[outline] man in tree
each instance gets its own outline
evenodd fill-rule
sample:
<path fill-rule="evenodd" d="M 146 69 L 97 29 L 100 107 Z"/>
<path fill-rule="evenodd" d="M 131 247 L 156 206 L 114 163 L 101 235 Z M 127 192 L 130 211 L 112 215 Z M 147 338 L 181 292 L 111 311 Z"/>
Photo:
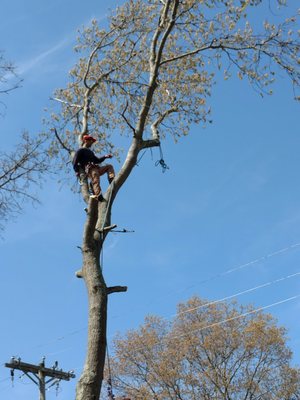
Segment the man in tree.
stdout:
<path fill-rule="evenodd" d="M 96 141 L 96 139 L 89 135 L 83 135 L 83 145 L 75 154 L 73 161 L 73 166 L 77 176 L 81 175 L 80 174 L 80 169 L 84 170 L 84 171 L 91 181 L 93 193 L 91 197 L 99 200 L 99 201 L 103 200 L 102 192 L 100 185 L 100 176 L 106 174 L 108 178 L 109 183 L 111 183 L 115 176 L 114 168 L 111 164 L 100 166 L 97 164 L 101 164 L 104 160 L 108 158 L 112 158 L 112 154 L 108 154 L 98 158 L 90 148 Z"/>
<path fill-rule="evenodd" d="M 81 54 L 78 62 L 70 73 L 70 81 L 66 88 L 57 90 L 54 97 L 59 99 L 60 111 L 50 114 L 62 133 L 61 140 L 52 142 L 53 152 L 65 164 L 76 145 L 81 146 L 82 138 L 90 131 L 99 132 L 99 138 L 104 148 L 114 148 L 115 138 L 111 140 L 115 132 L 122 132 L 128 139 L 128 150 L 123 163 L 106 195 L 111 200 L 107 202 L 90 201 L 87 180 L 83 180 L 81 188 L 82 196 L 88 207 L 82 242 L 82 267 L 77 276 L 83 279 L 87 287 L 89 308 L 88 339 L 86 361 L 76 389 L 76 400 L 94 400 L 99 398 L 102 383 L 107 341 L 106 335 L 108 295 L 127 291 L 125 286 L 107 286 L 102 271 L 100 257 L 105 240 L 111 229 L 111 215 L 115 199 L 136 166 L 139 154 L 147 149 L 159 146 L 164 138 L 170 133 L 176 140 L 187 134 L 192 126 L 211 122 L 209 100 L 217 76 L 222 69 L 226 81 L 235 71 L 240 80 L 246 79 L 262 96 L 273 93 L 269 88 L 278 72 L 284 71 L 290 79 L 295 91 L 300 87 L 299 55 L 300 47 L 297 25 L 299 14 L 295 9 L 289 19 L 283 16 L 281 22 L 269 15 L 262 16 L 268 9 L 262 0 L 245 1 L 237 0 L 128 0 L 113 13 L 106 28 L 101 28 L 94 19 L 90 26 L 82 31 L 76 50 Z M 282 0 L 269 1 L 280 6 L 287 2 Z M 128 396 L 137 400 L 138 398 L 125 391 Z M 67 152 L 63 153 L 56 146 L 60 146 Z M 141 393 L 140 400 L 148 399 Z M 81 166 L 80 173 L 85 171 Z M 208 399 L 217 398 L 211 395 Z"/>

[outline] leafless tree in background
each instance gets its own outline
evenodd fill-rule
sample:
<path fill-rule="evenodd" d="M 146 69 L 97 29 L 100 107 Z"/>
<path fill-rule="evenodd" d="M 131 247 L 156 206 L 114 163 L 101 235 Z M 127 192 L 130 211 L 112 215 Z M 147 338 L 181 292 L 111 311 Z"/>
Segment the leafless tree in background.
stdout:
<path fill-rule="evenodd" d="M 28 133 L 23 133 L 19 139 L 15 148 L 10 151 L 0 151 L 0 230 L 3 230 L 6 222 L 11 218 L 21 212 L 26 201 L 30 201 L 34 203 L 38 203 L 38 198 L 36 194 L 33 190 L 33 186 L 40 185 L 42 181 L 42 175 L 49 171 L 49 160 L 47 156 L 47 149 L 44 145 L 45 141 L 43 137 L 32 138 Z M 3 53 L 0 52 L 0 103 L 5 111 L 5 96 L 20 87 L 22 80 L 16 72 L 16 68 L 12 63 L 5 60 Z M 1 132 L 3 141 L 6 132 Z M 0 121 L 0 132 L 1 130 L 1 119 Z"/>

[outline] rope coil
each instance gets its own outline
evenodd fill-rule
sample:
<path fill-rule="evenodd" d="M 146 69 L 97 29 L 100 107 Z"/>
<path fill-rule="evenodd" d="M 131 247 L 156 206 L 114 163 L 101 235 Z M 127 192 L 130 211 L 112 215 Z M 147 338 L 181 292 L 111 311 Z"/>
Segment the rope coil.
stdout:
<path fill-rule="evenodd" d="M 155 166 L 156 166 L 160 165 L 162 168 L 162 172 L 165 173 L 167 169 L 170 169 L 166 163 L 165 163 L 162 150 L 161 145 L 159 145 L 160 155 L 160 160 L 158 160 L 155 162 Z"/>

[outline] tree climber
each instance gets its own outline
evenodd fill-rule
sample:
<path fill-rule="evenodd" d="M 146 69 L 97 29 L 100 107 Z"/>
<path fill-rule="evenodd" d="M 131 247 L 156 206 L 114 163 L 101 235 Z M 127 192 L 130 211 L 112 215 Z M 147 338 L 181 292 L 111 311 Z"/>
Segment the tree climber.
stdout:
<path fill-rule="evenodd" d="M 96 139 L 89 135 L 83 135 L 83 144 L 81 148 L 76 151 L 73 161 L 73 167 L 78 177 L 80 174 L 80 168 L 83 170 L 91 181 L 93 193 L 90 197 L 98 199 L 100 201 L 104 200 L 103 199 L 102 193 L 100 185 L 100 176 L 106 174 L 108 178 L 109 183 L 111 183 L 115 176 L 115 174 L 113 166 L 109 164 L 107 165 L 99 166 L 104 160 L 108 158 L 112 158 L 112 154 L 108 154 L 98 158 L 90 148 L 96 141 Z"/>

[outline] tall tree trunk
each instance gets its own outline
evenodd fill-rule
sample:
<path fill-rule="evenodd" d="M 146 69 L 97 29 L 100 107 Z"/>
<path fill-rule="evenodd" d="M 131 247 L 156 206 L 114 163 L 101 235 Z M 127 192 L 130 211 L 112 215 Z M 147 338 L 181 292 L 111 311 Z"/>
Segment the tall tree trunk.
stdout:
<path fill-rule="evenodd" d="M 104 280 L 99 260 L 101 251 L 103 244 L 103 237 L 99 240 L 95 240 L 94 235 L 96 224 L 99 216 L 106 214 L 106 207 L 102 206 L 97 200 L 91 199 L 89 203 L 86 222 L 83 237 L 82 256 L 83 254 L 83 265 L 81 273 L 86 285 L 88 294 L 89 304 L 88 335 L 87 353 L 83 372 L 78 382 L 76 392 L 76 400 L 98 400 L 100 395 L 101 387 L 103 379 L 103 374 L 105 362 L 106 346 L 107 308 L 108 293 L 105 281 Z"/>
<path fill-rule="evenodd" d="M 102 277 L 102 274 L 96 271 L 97 267 L 93 262 L 87 266 L 94 277 L 86 279 L 86 283 L 89 297 L 89 311 L 88 334 L 88 339 L 87 354 L 84 369 L 77 386 L 76 400 L 97 400 L 99 399 L 103 377 L 104 366 L 105 362 L 106 344 L 107 307 L 107 292 L 105 283 Z"/>
<path fill-rule="evenodd" d="M 76 400 L 98 400 L 100 395 L 104 371 L 106 351 L 107 311 L 108 296 L 110 293 L 125 292 L 128 287 L 120 286 L 107 287 L 102 272 L 100 261 L 100 255 L 107 232 L 111 229 L 110 225 L 110 215 L 112 186 L 107 194 L 108 200 L 100 203 L 94 199 L 90 199 L 88 204 L 87 217 L 84 229 L 82 251 L 83 263 L 82 271 L 77 272 L 77 276 L 83 278 L 87 288 L 89 304 L 88 335 L 87 353 L 84 368 L 76 389 Z"/>

